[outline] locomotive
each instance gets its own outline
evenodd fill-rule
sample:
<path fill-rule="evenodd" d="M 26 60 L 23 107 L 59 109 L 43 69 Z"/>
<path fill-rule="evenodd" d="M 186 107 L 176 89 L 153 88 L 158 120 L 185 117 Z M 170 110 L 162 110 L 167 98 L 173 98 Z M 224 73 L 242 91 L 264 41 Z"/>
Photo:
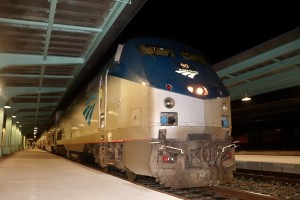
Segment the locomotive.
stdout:
<path fill-rule="evenodd" d="M 38 141 L 39 147 L 57 154 L 69 157 L 78 157 L 89 154 L 100 167 L 106 169 L 113 166 L 126 173 L 129 180 L 133 181 L 137 175 L 155 177 L 156 181 L 168 187 L 175 188 L 183 188 L 209 186 L 227 183 L 234 180 L 233 173 L 236 169 L 235 156 L 236 145 L 232 143 L 231 132 L 232 127 L 231 120 L 230 94 L 216 73 L 198 50 L 184 43 L 164 38 L 148 37 L 141 37 L 128 40 L 125 44 L 119 45 L 114 56 L 103 66 L 99 72 L 78 95 L 66 109 L 57 113 L 55 123 Z"/>

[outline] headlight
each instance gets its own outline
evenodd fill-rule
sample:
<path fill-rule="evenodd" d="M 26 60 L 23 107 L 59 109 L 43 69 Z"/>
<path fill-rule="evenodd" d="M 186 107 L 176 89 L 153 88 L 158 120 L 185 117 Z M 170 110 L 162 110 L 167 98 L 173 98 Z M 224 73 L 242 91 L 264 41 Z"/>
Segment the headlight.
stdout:
<path fill-rule="evenodd" d="M 208 91 L 207 88 L 202 85 L 190 85 L 186 88 L 189 89 L 187 90 L 194 94 L 202 96 L 204 96 L 208 95 Z"/>
<path fill-rule="evenodd" d="M 188 86 L 187 88 L 192 94 L 194 92 L 194 88 L 192 86 Z"/>
<path fill-rule="evenodd" d="M 199 87 L 197 88 L 196 89 L 196 94 L 200 95 L 204 95 L 205 91 L 203 87 Z"/>
<path fill-rule="evenodd" d="M 173 108 L 175 104 L 175 103 L 174 99 L 173 99 L 169 97 L 168 97 L 164 99 L 164 106 L 167 108 Z"/>
<path fill-rule="evenodd" d="M 228 109 L 227 105 L 224 103 L 223 102 L 222 108 L 223 112 L 226 112 Z"/>

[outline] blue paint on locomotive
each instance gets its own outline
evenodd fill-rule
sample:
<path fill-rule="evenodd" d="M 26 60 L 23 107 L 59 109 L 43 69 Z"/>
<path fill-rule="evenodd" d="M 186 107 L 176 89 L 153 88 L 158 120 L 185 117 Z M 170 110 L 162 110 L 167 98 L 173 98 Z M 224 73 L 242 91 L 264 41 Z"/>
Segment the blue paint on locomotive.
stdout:
<path fill-rule="evenodd" d="M 187 60 L 179 53 L 184 50 L 185 51 L 201 55 L 201 53 L 195 49 L 185 44 L 167 39 L 161 38 L 136 38 L 128 41 L 124 46 L 120 62 L 120 64 L 113 66 L 108 74 L 136 82 L 145 82 L 149 84 L 149 86 L 165 90 L 168 90 L 166 86 L 168 84 L 172 86 L 172 92 L 178 93 L 204 99 L 209 99 L 219 97 L 226 97 L 230 95 L 223 83 L 212 68 L 206 64 L 200 64 L 197 62 Z M 138 48 L 140 44 L 149 45 L 154 45 L 160 47 L 169 48 L 173 50 L 175 54 L 175 57 L 162 56 L 158 55 L 150 55 L 142 54 Z M 208 90 L 210 95 L 204 96 L 197 96 L 191 93 L 187 89 L 188 84 L 203 84 Z M 189 69 L 184 68 L 185 64 Z"/>

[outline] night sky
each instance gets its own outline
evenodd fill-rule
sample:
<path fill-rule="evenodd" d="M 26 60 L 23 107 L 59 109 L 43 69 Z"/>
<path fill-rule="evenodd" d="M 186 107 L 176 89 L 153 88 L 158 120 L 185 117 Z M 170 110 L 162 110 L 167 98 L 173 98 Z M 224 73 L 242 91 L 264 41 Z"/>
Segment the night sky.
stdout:
<path fill-rule="evenodd" d="M 254 3 L 257 1 L 240 1 L 233 3 L 212 0 L 208 1 L 186 0 L 182 1 L 176 0 L 148 0 L 131 21 L 124 30 L 118 40 L 123 44 L 128 39 L 132 37 L 143 36 L 159 36 L 177 40 L 187 43 L 191 45 L 202 52 L 211 64 L 214 64 L 258 45 L 296 28 L 300 25 L 300 19 L 299 8 L 296 4 L 296 1 L 273 1 L 266 5 L 261 4 L 265 2 Z"/>

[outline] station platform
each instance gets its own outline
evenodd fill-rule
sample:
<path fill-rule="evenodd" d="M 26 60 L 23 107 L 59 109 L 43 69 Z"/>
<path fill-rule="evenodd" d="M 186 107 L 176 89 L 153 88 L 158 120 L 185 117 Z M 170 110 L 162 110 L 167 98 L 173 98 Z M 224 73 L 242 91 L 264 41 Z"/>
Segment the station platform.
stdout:
<path fill-rule="evenodd" d="M 246 152 L 238 152 L 235 156 L 236 161 L 236 165 L 238 169 L 244 169 L 257 170 L 275 172 L 279 172 L 295 174 L 300 174 L 300 153 L 298 152 L 271 151 L 265 151 L 267 152 L 262 151 L 258 152 L 248 152 L 244 151 Z"/>
<path fill-rule="evenodd" d="M 42 150 L 38 149 L 26 149 L 0 158 L 0 199 L 15 200 L 53 200 L 57 199 L 70 200 L 97 200 L 101 199 L 118 200 L 151 200 L 155 199 L 172 200 L 178 200 L 179 198 L 146 188 L 110 175 L 100 172 Z"/>

